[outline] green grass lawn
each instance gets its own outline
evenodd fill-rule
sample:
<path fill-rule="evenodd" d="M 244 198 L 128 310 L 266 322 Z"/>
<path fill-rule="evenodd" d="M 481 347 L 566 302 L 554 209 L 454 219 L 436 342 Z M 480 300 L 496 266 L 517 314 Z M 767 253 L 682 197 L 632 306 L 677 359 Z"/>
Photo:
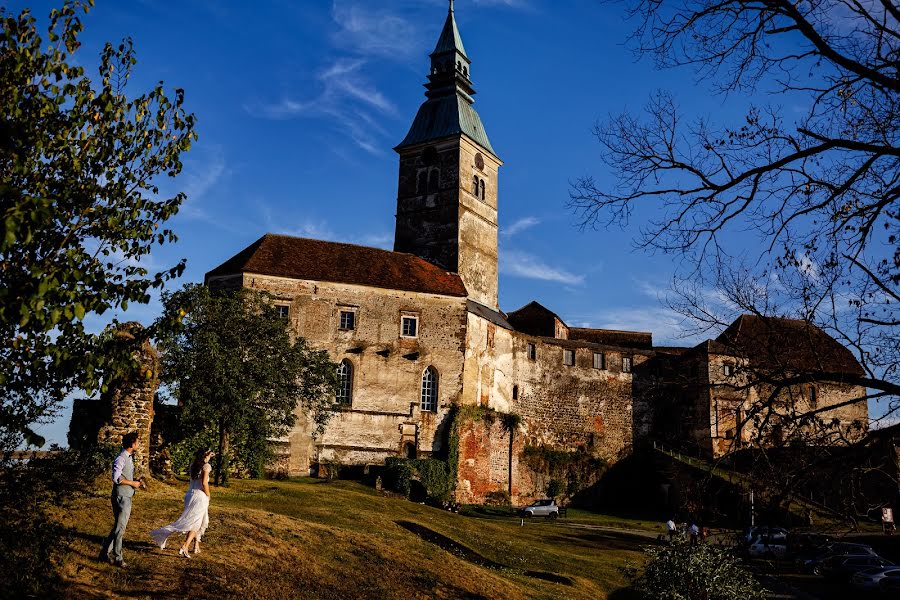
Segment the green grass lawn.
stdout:
<path fill-rule="evenodd" d="M 186 592 L 203 597 L 293 598 L 586 598 L 623 597 L 628 582 L 620 570 L 628 561 L 641 561 L 640 547 L 653 540 L 624 532 L 570 527 L 569 523 L 657 530 L 659 525 L 571 510 L 568 520 L 531 519 L 521 526 L 519 519 L 470 510 L 457 514 L 388 496 L 357 483 L 302 478 L 285 481 L 233 481 L 228 488 L 213 488 L 210 512 L 211 523 L 202 554 L 189 560 L 176 557 L 177 541 L 163 552 L 149 544 L 148 530 L 174 520 L 180 512 L 184 484 L 156 484 L 136 498 L 127 537 L 126 557 L 131 567 L 125 572 L 92 560 L 111 521 L 107 495 L 100 490 L 60 517 L 76 540 L 65 559 L 64 570 L 72 597 L 183 597 Z"/>

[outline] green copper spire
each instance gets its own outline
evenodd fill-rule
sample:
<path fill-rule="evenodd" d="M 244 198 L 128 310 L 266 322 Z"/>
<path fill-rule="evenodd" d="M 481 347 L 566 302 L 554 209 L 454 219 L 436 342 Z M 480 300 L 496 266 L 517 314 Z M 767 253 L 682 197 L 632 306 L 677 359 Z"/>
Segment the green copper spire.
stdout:
<path fill-rule="evenodd" d="M 395 149 L 401 148 L 464 133 L 490 153 L 496 155 L 490 143 L 477 113 L 472 106 L 475 92 L 470 76 L 471 62 L 465 51 L 455 19 L 454 4 L 451 0 L 446 20 L 435 49 L 430 55 L 431 67 L 425 94 L 428 99 L 420 108 L 407 136 Z"/>
<path fill-rule="evenodd" d="M 438 54 L 457 52 L 464 57 L 466 56 L 465 50 L 458 29 L 455 19 L 454 2 L 450 0 L 449 11 L 443 29 L 436 46 L 431 56 Z"/>

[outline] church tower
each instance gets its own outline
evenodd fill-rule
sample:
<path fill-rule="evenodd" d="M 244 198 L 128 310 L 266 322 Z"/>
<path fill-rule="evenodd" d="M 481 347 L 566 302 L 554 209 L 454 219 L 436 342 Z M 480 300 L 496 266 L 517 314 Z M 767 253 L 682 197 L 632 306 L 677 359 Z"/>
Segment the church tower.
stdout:
<path fill-rule="evenodd" d="M 449 12 L 438 42 L 430 57 L 431 67 L 425 94 L 427 99 L 421 106 L 406 137 L 396 148 L 400 162 L 394 251 L 414 254 L 460 275 L 471 299 L 494 309 L 498 309 L 498 169 L 502 163 L 492 147 L 479 117 L 473 106 L 475 92 L 470 77 L 471 62 L 466 53 L 456 24 L 453 4 L 450 0 Z"/>

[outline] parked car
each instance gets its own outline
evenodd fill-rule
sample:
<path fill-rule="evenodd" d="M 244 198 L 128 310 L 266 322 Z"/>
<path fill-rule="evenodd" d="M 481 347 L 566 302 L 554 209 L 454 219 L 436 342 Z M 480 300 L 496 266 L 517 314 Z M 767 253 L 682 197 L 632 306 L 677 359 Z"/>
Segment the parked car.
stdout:
<path fill-rule="evenodd" d="M 888 597 L 896 597 L 900 592 L 900 577 L 892 575 L 884 578 L 879 581 L 878 590 Z"/>
<path fill-rule="evenodd" d="M 541 499 L 522 509 L 522 517 L 527 518 L 542 516 L 552 519 L 559 518 L 559 507 L 553 499 Z"/>
<path fill-rule="evenodd" d="M 892 562 L 877 556 L 838 556 L 829 558 L 822 566 L 822 574 L 829 579 L 848 581 L 858 572 L 878 567 L 884 567 L 895 566 Z"/>
<path fill-rule="evenodd" d="M 750 544 L 747 551 L 750 558 L 782 559 L 787 556 L 787 544 L 785 535 L 778 534 L 771 536 L 757 536 Z"/>
<path fill-rule="evenodd" d="M 745 541 L 748 543 L 752 543 L 754 539 L 760 536 L 767 536 L 771 537 L 780 536 L 786 540 L 788 534 L 788 530 L 780 527 L 761 526 L 757 527 L 750 527 L 745 535 Z"/>
<path fill-rule="evenodd" d="M 900 577 L 900 567 L 893 566 L 887 567 L 876 567 L 857 572 L 851 578 L 851 583 L 856 587 L 868 590 L 878 590 L 880 582 L 887 577 Z"/>
<path fill-rule="evenodd" d="M 804 570 L 817 574 L 821 574 L 821 568 L 826 559 L 837 556 L 878 556 L 870 546 L 864 544 L 843 542 L 837 542 L 832 544 L 819 548 L 808 554 L 801 555 L 797 557 L 797 563 L 802 566 Z"/>

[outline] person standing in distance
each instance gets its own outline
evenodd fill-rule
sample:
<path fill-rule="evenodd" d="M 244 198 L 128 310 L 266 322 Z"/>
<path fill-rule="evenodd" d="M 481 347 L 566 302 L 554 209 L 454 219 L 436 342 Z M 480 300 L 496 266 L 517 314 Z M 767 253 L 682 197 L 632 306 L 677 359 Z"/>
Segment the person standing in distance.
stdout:
<path fill-rule="evenodd" d="M 146 487 L 143 481 L 134 479 L 134 463 L 133 454 L 139 447 L 140 443 L 137 432 L 131 432 L 122 436 L 122 450 L 114 460 L 112 471 L 112 486 L 111 501 L 114 519 L 113 527 L 104 542 L 99 558 L 103 561 L 108 561 L 117 566 L 122 567 L 126 566 L 122 552 L 123 537 L 130 517 L 135 490 Z"/>

